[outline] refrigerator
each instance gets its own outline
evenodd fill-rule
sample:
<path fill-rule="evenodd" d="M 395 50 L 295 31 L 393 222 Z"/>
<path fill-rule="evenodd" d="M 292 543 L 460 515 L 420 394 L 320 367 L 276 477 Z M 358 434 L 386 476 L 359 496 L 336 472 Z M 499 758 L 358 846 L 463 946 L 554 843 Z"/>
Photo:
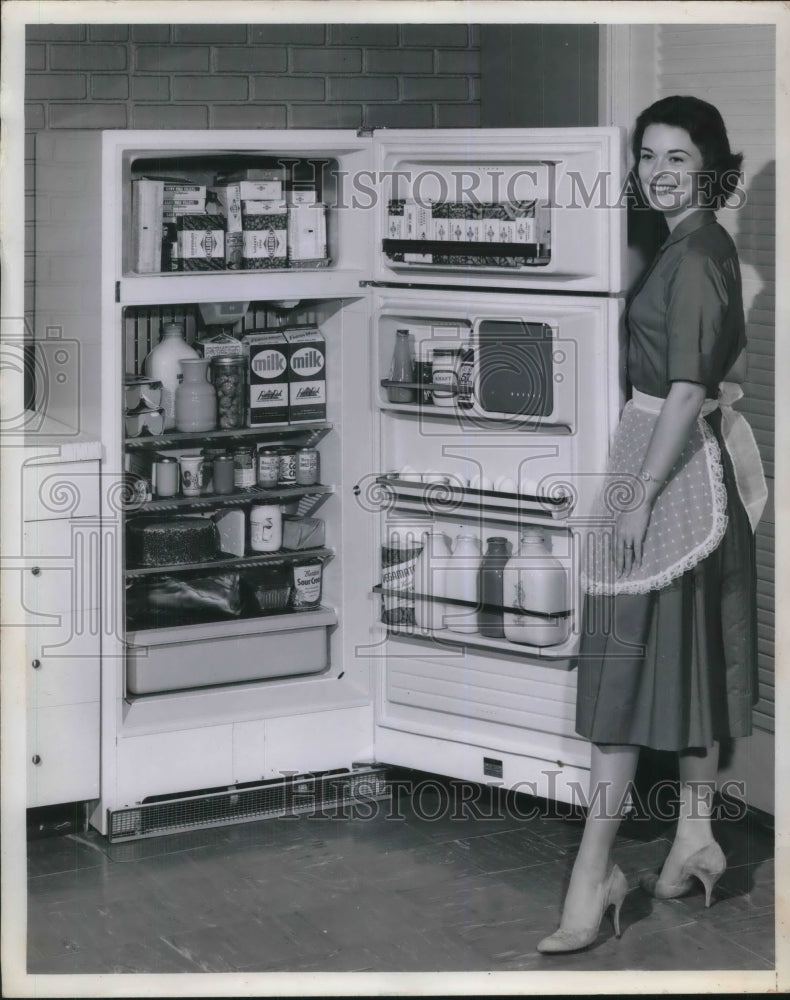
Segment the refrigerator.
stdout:
<path fill-rule="evenodd" d="M 586 503 L 598 486 L 623 400 L 621 335 L 625 273 L 625 135 L 616 127 L 524 130 L 119 131 L 39 135 L 37 149 L 37 337 L 44 347 L 55 320 L 75 343 L 79 393 L 50 388 L 47 412 L 102 442 L 98 569 L 101 593 L 101 792 L 91 820 L 103 834 L 133 837 L 147 808 L 187 801 L 200 805 L 284 779 L 372 766 L 404 766 L 570 802 L 586 783 L 590 749 L 574 732 L 575 674 L 572 668 L 581 630 L 580 533 Z M 325 351 L 326 413 L 315 420 L 204 433 L 130 433 L 124 391 L 169 322 L 181 323 L 190 344 L 212 332 L 207 323 L 224 317 L 236 338 L 254 331 L 319 330 Z M 152 177 L 210 187 L 224 171 L 281 168 L 289 197 L 322 204 L 327 251 L 316 259 L 247 268 L 140 272 L 135 240 L 135 181 Z M 323 521 L 321 602 L 306 613 L 284 609 L 171 624 L 165 615 L 141 625 L 130 609 L 130 593 L 147 595 L 168 580 L 194 579 L 196 566 L 135 567 L 129 551 L 129 522 L 138 517 L 210 516 L 221 526 L 222 557 L 202 567 L 202 576 L 293 565 L 294 552 L 261 555 L 249 549 L 249 509 L 266 499 L 293 516 Z M 412 575 L 405 589 L 387 573 L 394 538 L 421 541 L 432 526 L 449 537 L 503 538 L 514 553 L 525 528 L 540 528 L 543 547 L 566 580 L 564 606 L 544 617 L 560 627 L 560 640 L 537 644 L 480 634 L 479 593 L 448 603 L 436 629 L 411 621 L 411 607 L 437 604 Z M 322 467 L 319 484 L 222 495 L 141 499 L 128 493 L 129 470 L 160 454 L 183 455 L 209 444 L 317 447 Z M 414 361 L 433 357 L 434 373 L 418 366 L 412 383 L 393 380 L 397 331 L 404 333 Z M 56 208 L 69 204 L 68 238 Z M 458 612 L 465 630 L 444 627 Z M 408 610 L 399 622 L 388 613 L 394 605 Z"/>

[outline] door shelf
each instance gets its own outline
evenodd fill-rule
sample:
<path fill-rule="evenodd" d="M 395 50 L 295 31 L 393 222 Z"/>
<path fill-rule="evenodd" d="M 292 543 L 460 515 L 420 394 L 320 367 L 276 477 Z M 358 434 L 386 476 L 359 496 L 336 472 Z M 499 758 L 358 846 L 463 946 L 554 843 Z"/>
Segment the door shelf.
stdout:
<path fill-rule="evenodd" d="M 373 593 L 386 596 L 405 597 L 421 602 L 440 603 L 459 607 L 463 607 L 491 613 L 508 613 L 542 618 L 551 621 L 571 617 L 573 611 L 567 610 L 551 613 L 510 606 L 484 604 L 477 601 L 470 601 L 438 595 L 429 595 L 383 587 L 380 583 L 371 588 Z"/>
<path fill-rule="evenodd" d="M 317 558 L 330 559 L 334 554 L 334 550 L 329 548 L 312 548 L 297 550 L 280 550 L 270 553 L 259 553 L 242 556 L 229 556 L 220 559 L 197 563 L 182 563 L 151 567 L 127 568 L 125 572 L 126 579 L 134 579 L 147 576 L 187 572 L 211 573 L 216 570 L 231 570 L 283 563 L 290 563 L 303 558 Z"/>
<path fill-rule="evenodd" d="M 416 510 L 434 515 L 475 517 L 479 519 L 512 523 L 527 521 L 545 522 L 567 517 L 572 509 L 572 498 L 565 494 L 556 497 L 494 492 L 449 484 L 435 483 L 418 483 L 390 475 L 377 476 L 376 482 L 381 488 L 380 503 L 383 508 L 395 508 L 401 510 Z"/>
<path fill-rule="evenodd" d="M 430 261 L 432 267 L 449 267 L 466 269 L 470 266 L 484 267 L 488 270 L 493 269 L 513 270 L 511 266 L 501 264 L 496 258 L 505 258 L 513 261 L 515 267 L 534 267 L 545 266 L 550 263 L 550 258 L 545 252 L 541 253 L 540 244 L 534 243 L 517 244 L 481 241 L 451 241 L 394 239 L 384 238 L 382 242 L 382 252 L 392 260 L 397 255 L 413 254 L 418 255 L 435 255 L 447 257 L 474 257 L 481 258 L 479 264 L 434 264 Z M 424 263 L 420 261 L 397 261 L 397 263 L 416 264 Z"/>
<path fill-rule="evenodd" d="M 251 503 L 280 503 L 286 505 L 298 501 L 298 512 L 300 516 L 307 516 L 307 510 L 314 510 L 322 500 L 334 493 L 334 487 L 317 484 L 308 486 L 287 486 L 267 488 L 257 486 L 243 489 L 236 489 L 230 494 L 209 494 L 193 497 L 179 496 L 157 499 L 125 507 L 125 511 L 139 513 L 168 512 L 188 509 L 209 509 L 242 506 Z"/>
<path fill-rule="evenodd" d="M 261 439 L 274 444 L 283 441 L 293 442 L 294 439 L 302 439 L 306 445 L 314 446 L 323 439 L 332 428 L 332 424 L 324 421 L 297 424 L 248 427 L 229 430 L 220 430 L 196 432 L 172 432 L 157 436 L 144 435 L 124 438 L 125 449 L 149 449 L 158 450 L 169 447 L 189 446 L 194 443 L 227 442 L 231 443 L 238 440 L 242 442 Z"/>
<path fill-rule="evenodd" d="M 539 647 L 510 642 L 506 639 L 490 638 L 477 633 L 462 633 L 449 630 L 419 630 L 417 626 L 386 626 L 388 637 L 436 648 L 456 648 L 471 647 L 506 654 L 517 658 L 542 661 L 553 665 L 561 664 L 569 670 L 573 663 L 573 658 L 576 654 L 576 643 L 573 637 L 560 645 Z"/>

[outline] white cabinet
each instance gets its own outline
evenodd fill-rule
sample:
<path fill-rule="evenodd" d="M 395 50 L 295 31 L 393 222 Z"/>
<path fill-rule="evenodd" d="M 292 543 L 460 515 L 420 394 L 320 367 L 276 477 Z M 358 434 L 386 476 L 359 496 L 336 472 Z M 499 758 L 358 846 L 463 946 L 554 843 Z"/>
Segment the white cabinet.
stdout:
<path fill-rule="evenodd" d="M 100 481 L 98 461 L 48 461 L 31 456 L 22 467 L 23 512 L 22 557 L 19 567 L 21 604 L 25 619 L 25 673 L 27 742 L 27 802 L 30 807 L 99 797 L 101 632 L 100 617 Z"/>

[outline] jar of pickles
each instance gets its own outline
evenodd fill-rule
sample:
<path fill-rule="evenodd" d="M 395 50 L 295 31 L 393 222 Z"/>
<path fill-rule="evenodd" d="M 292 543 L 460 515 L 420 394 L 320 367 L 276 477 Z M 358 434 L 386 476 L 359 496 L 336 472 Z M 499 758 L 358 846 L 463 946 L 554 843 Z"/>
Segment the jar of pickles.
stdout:
<path fill-rule="evenodd" d="M 211 379 L 217 395 L 217 426 L 221 429 L 233 429 L 245 426 L 247 413 L 246 382 L 247 361 L 245 357 L 237 355 L 219 355 L 211 358 Z"/>

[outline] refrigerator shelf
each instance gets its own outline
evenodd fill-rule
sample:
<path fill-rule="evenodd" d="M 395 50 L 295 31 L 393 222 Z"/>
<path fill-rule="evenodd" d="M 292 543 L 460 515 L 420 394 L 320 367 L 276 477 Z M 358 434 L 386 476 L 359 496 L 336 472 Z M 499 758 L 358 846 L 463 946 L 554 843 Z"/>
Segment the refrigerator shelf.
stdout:
<path fill-rule="evenodd" d="M 525 494 L 502 493 L 438 483 L 417 483 L 392 476 L 384 475 L 376 478 L 376 482 L 382 489 L 379 501 L 382 507 L 393 506 L 399 509 L 419 509 L 425 512 L 438 515 L 477 516 L 485 519 L 517 522 L 523 519 L 555 520 L 567 517 L 573 507 L 572 497 L 564 494 L 554 497 Z"/>
<path fill-rule="evenodd" d="M 187 445 L 191 442 L 228 442 L 264 439 L 269 443 L 292 442 L 294 438 L 304 437 L 304 443 L 310 446 L 314 446 L 321 441 L 332 428 L 332 424 L 325 421 L 318 421 L 299 424 L 265 425 L 233 429 L 196 432 L 180 432 L 174 431 L 157 436 L 143 435 L 139 437 L 128 437 L 124 439 L 124 446 L 128 449 L 158 449 Z"/>
<path fill-rule="evenodd" d="M 399 641 L 413 642 L 436 648 L 451 648 L 472 647 L 505 654 L 522 659 L 536 660 L 569 669 L 574 665 L 577 646 L 574 637 L 555 647 L 548 646 L 540 647 L 511 642 L 506 639 L 489 638 L 478 633 L 462 633 L 449 630 L 433 631 L 428 630 L 421 632 L 414 626 L 398 627 L 386 626 L 388 638 L 393 638 Z"/>
<path fill-rule="evenodd" d="M 373 593 L 388 596 L 398 596 L 412 598 L 416 601 L 426 601 L 432 603 L 440 603 L 454 606 L 471 608 L 476 610 L 493 613 L 508 613 L 542 618 L 550 621 L 571 617 L 573 611 L 567 610 L 550 613 L 509 606 L 484 604 L 477 601 L 469 601 L 437 595 L 430 595 L 388 588 L 384 588 L 382 584 L 376 584 L 372 589 Z"/>
<path fill-rule="evenodd" d="M 307 516 L 301 512 L 305 502 L 316 501 L 310 504 L 312 510 L 320 501 L 334 492 L 334 487 L 316 484 L 309 486 L 287 486 L 268 488 L 257 486 L 241 489 L 235 489 L 231 494 L 207 494 L 193 497 L 179 496 L 156 499 L 149 501 L 125 506 L 125 512 L 146 513 L 173 511 L 187 509 L 202 509 L 239 506 L 257 502 L 279 502 L 285 504 L 299 501 L 299 515 Z"/>
<path fill-rule="evenodd" d="M 381 379 L 380 384 L 382 388 L 401 388 L 412 389 L 420 391 L 432 391 L 436 390 L 446 396 L 455 396 L 460 394 L 459 388 L 455 387 L 427 382 L 405 382 L 389 379 Z M 424 404 L 426 405 L 433 408 L 433 404 Z"/>
<path fill-rule="evenodd" d="M 128 580 L 147 576 L 187 572 L 211 573 L 216 570 L 234 570 L 281 563 L 291 563 L 302 558 L 319 558 L 330 559 L 334 554 L 334 549 L 318 548 L 295 550 L 281 550 L 271 553 L 258 553 L 241 556 L 227 556 L 221 559 L 189 564 L 180 563 L 151 567 L 126 568 L 125 575 Z"/>

